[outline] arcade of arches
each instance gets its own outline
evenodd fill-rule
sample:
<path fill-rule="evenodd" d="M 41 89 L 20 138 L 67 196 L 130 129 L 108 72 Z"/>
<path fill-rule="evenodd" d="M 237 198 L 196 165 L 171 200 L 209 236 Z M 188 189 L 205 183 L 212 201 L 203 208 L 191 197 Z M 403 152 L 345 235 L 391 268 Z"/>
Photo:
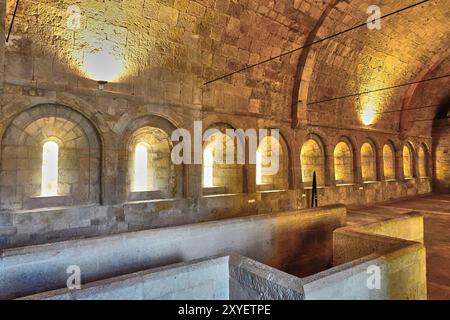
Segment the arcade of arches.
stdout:
<path fill-rule="evenodd" d="M 381 30 L 361 28 L 210 83 L 205 82 L 356 25 L 367 18 L 365 1 L 263 0 L 177 0 L 77 1 L 80 11 L 79 24 L 73 27 L 67 24 L 69 0 L 55 1 L 34 0 L 20 2 L 9 41 L 0 33 L 0 248 L 119 233 L 136 230 L 307 208 L 311 205 L 309 198 L 314 172 L 317 178 L 319 206 L 340 203 L 352 206 L 361 206 L 432 193 L 450 193 L 450 77 L 441 77 L 450 73 L 449 48 L 450 40 L 448 0 L 433 0 L 382 21 Z M 220 146 L 233 145 L 235 150 L 242 141 L 226 134 L 226 129 L 257 129 L 280 128 L 280 138 L 267 137 L 261 140 L 254 156 L 256 163 L 250 163 L 248 143 L 244 146 L 245 162 L 232 164 L 218 163 L 215 159 Z M 194 121 L 202 121 L 203 130 L 218 129 L 222 134 L 202 143 L 200 154 L 192 147 L 192 158 L 203 158 L 203 164 L 175 164 L 170 156 L 176 143 L 171 139 L 174 129 L 186 130 L 194 136 Z M 7 31 L 14 12 L 15 0 L 0 0 L 0 16 L 3 28 Z M 415 2 L 374 0 L 385 14 Z M 273 175 L 265 174 L 266 159 L 272 156 L 274 144 L 279 154 L 279 170 Z M 332 98 L 433 78 L 437 79 L 340 99 Z M 108 81 L 102 89 L 98 80 Z M 102 60 L 111 64 L 102 69 Z"/>

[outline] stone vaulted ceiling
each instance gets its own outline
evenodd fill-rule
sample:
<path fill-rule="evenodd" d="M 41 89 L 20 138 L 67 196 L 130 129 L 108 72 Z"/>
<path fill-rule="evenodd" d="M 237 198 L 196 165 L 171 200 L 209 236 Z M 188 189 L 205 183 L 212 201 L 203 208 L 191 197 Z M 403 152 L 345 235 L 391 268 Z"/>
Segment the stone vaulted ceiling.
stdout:
<path fill-rule="evenodd" d="M 259 0 L 104 0 L 30 0 L 20 4 L 13 34 L 7 48 L 7 56 L 22 56 L 23 72 L 7 72 L 7 77 L 43 81 L 56 85 L 64 78 L 80 87 L 96 85 L 82 80 L 96 78 L 87 62 L 91 56 L 106 54 L 115 63 L 114 90 L 144 96 L 155 103 L 161 101 L 233 114 L 243 112 L 287 122 L 323 125 L 361 127 L 361 116 L 368 104 L 378 113 L 407 108 L 414 104 L 414 91 L 406 87 L 325 103 L 308 105 L 308 103 L 362 91 L 366 91 L 425 78 L 436 70 L 448 74 L 448 63 L 442 63 L 448 58 L 450 7 L 447 0 L 431 0 L 419 6 L 382 20 L 380 30 L 369 30 L 364 27 L 274 60 L 207 85 L 204 82 L 302 46 L 308 41 L 325 37 L 366 21 L 369 15 L 367 9 L 369 5 L 379 5 L 382 15 L 420 1 L 406 0 L 376 0 L 368 2 L 363 0 L 285 0 L 281 1 Z M 379 113 L 371 127 L 392 131 L 401 129 L 400 119 L 406 112 Z M 78 5 L 81 13 L 80 27 L 75 29 L 67 27 L 69 5 Z M 7 21 L 11 19 L 15 1 L 8 0 Z M 405 104 L 405 93 L 409 98 Z"/>

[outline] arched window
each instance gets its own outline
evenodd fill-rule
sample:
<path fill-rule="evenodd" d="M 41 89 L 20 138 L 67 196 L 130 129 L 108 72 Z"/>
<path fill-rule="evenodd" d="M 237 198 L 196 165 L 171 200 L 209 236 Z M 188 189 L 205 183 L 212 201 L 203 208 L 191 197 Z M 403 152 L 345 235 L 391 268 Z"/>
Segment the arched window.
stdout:
<path fill-rule="evenodd" d="M 209 187 L 213 187 L 214 185 L 214 158 L 213 149 L 212 147 L 208 147 L 204 150 L 203 169 L 203 186 L 207 188 Z"/>
<path fill-rule="evenodd" d="M 308 139 L 303 145 L 301 149 L 301 161 L 302 179 L 303 183 L 311 183 L 313 179 L 313 173 L 316 172 L 317 184 L 320 185 L 324 185 L 325 175 L 325 161 L 321 146 L 313 139 Z"/>
<path fill-rule="evenodd" d="M 257 149 L 256 156 L 256 183 L 257 185 L 261 185 L 263 184 L 262 179 L 262 155 L 260 151 L 258 150 Z"/>
<path fill-rule="evenodd" d="M 134 167 L 134 191 L 138 192 L 149 191 L 148 178 L 148 150 L 147 146 L 143 143 L 138 143 L 135 148 Z"/>
<path fill-rule="evenodd" d="M 57 143 L 53 141 L 48 141 L 43 145 L 42 158 L 42 165 L 41 188 L 41 194 L 44 196 L 56 196 L 58 189 L 58 165 L 59 151 L 59 147 Z"/>
<path fill-rule="evenodd" d="M 256 177 L 256 183 L 260 186 L 259 190 L 284 190 L 288 188 L 288 158 L 285 144 L 281 137 L 269 136 L 265 136 L 259 143 L 256 155 L 257 164 L 256 168 L 257 172 Z"/>
<path fill-rule="evenodd" d="M 418 157 L 419 173 L 419 177 L 426 177 L 428 176 L 427 171 L 427 154 L 426 150 L 424 146 L 420 146 L 419 150 L 418 151 Z"/>
<path fill-rule="evenodd" d="M 385 144 L 383 148 L 383 160 L 384 176 L 386 180 L 394 180 L 395 178 L 395 158 L 394 153 L 392 148 L 389 144 Z"/>
<path fill-rule="evenodd" d="M 364 143 L 361 148 L 361 165 L 362 175 L 363 181 L 375 181 L 376 179 L 376 159 L 374 150 L 371 144 L 369 143 Z"/>
<path fill-rule="evenodd" d="M 413 163 L 411 149 L 409 146 L 410 145 L 404 145 L 403 150 L 403 168 L 404 178 L 412 178 L 413 176 Z"/>
<path fill-rule="evenodd" d="M 346 184 L 353 183 L 353 156 L 350 148 L 347 143 L 343 142 L 339 142 L 336 146 L 334 150 L 334 158 L 335 178 L 336 184 Z"/>

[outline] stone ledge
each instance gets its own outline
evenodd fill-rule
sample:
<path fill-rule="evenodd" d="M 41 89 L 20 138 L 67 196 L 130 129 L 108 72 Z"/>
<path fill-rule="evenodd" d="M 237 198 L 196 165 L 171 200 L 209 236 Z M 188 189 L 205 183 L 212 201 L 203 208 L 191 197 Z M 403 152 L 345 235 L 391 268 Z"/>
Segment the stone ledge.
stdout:
<path fill-rule="evenodd" d="M 24 209 L 34 209 L 41 208 L 58 207 L 62 207 L 69 206 L 73 205 L 73 200 L 70 195 L 62 196 L 58 195 L 59 196 L 44 196 L 28 197 L 24 202 Z"/>

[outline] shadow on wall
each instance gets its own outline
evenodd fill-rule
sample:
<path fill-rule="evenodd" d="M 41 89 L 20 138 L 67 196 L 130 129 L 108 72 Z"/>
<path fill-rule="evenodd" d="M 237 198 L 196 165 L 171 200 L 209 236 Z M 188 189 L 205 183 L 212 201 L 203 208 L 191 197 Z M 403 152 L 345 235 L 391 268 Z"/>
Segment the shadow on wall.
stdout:
<path fill-rule="evenodd" d="M 450 113 L 450 94 L 441 101 L 434 120 L 432 133 L 433 141 L 433 148 L 432 153 L 434 161 L 434 172 L 433 187 L 435 191 L 447 193 L 450 192 L 450 152 L 449 154 L 450 146 L 450 127 L 449 123 Z"/>

